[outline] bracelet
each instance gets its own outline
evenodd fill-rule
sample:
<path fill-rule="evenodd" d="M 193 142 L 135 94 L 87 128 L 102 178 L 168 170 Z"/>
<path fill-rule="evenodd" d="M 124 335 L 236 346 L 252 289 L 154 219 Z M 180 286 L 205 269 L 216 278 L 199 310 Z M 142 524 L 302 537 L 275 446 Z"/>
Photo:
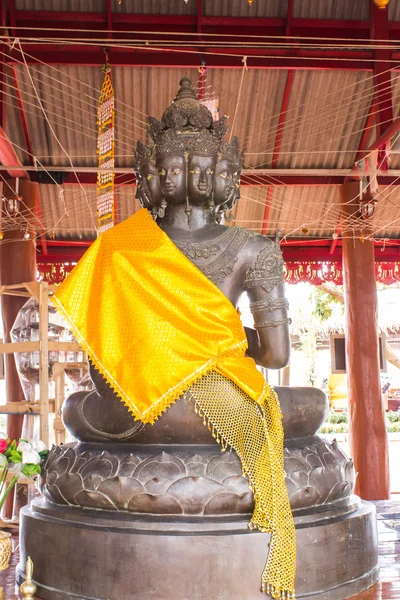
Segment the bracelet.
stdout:
<path fill-rule="evenodd" d="M 282 324 L 291 324 L 293 319 L 289 318 L 279 320 L 275 321 L 265 321 L 260 323 L 254 324 L 254 328 L 256 329 L 261 328 L 265 328 L 272 327 L 274 328 Z"/>
<path fill-rule="evenodd" d="M 289 309 L 289 304 L 286 298 L 278 298 L 274 299 L 270 298 L 265 301 L 259 301 L 250 303 L 250 309 L 252 313 L 259 312 L 270 312 L 274 310 L 283 308 L 284 309 Z"/>

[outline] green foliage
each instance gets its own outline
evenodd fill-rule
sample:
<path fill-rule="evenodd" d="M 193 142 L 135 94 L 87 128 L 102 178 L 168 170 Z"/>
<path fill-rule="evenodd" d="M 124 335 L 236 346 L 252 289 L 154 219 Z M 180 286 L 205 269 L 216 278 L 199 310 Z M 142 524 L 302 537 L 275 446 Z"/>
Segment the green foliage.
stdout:
<path fill-rule="evenodd" d="M 326 422 L 320 429 L 317 433 L 324 434 L 346 433 L 348 432 L 348 425 L 345 423 L 332 423 Z"/>
<path fill-rule="evenodd" d="M 400 433 L 400 422 L 396 421 L 398 422 L 392 422 L 387 424 L 387 432 L 390 433 Z"/>
<path fill-rule="evenodd" d="M 332 315 L 333 309 L 333 304 L 343 305 L 338 299 L 322 290 L 318 288 L 313 289 L 313 295 L 315 302 L 315 307 L 313 313 L 316 316 L 322 321 L 328 320 Z"/>
<path fill-rule="evenodd" d="M 4 454 L 9 461 L 10 462 L 12 462 L 16 464 L 22 462 L 22 453 L 17 450 L 17 443 L 14 439 L 8 447 Z"/>
<path fill-rule="evenodd" d="M 393 423 L 400 422 L 400 412 L 399 410 L 397 411 L 388 411 L 386 414 L 386 419 L 391 423 Z"/>
<path fill-rule="evenodd" d="M 28 477 L 28 478 L 32 478 L 35 474 L 41 474 L 41 469 L 40 465 L 29 464 L 25 464 L 22 468 L 22 473 Z"/>
<path fill-rule="evenodd" d="M 348 433 L 348 415 L 347 411 L 339 412 L 331 409 L 325 422 L 318 432 L 318 433 L 323 434 Z M 400 433 L 400 410 L 398 411 L 388 411 L 386 414 L 386 428 L 388 433 Z"/>
<path fill-rule="evenodd" d="M 347 424 L 348 422 L 348 416 L 347 411 L 340 412 L 334 411 L 336 410 L 331 409 L 326 420 L 326 422 L 328 422 L 334 424 L 340 424 L 342 423 Z"/>

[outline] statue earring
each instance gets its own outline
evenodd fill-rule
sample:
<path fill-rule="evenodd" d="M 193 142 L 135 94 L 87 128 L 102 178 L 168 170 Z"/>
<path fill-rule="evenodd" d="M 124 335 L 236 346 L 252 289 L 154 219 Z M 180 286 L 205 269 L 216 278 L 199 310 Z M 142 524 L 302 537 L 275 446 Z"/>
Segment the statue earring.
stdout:
<path fill-rule="evenodd" d="M 190 224 L 190 219 L 192 211 L 192 209 L 190 205 L 190 202 L 188 197 L 186 197 L 186 203 L 185 212 L 187 216 L 187 221 L 189 226 Z"/>
<path fill-rule="evenodd" d="M 157 215 L 160 219 L 164 218 L 166 210 L 167 204 L 165 198 L 162 198 L 159 206 L 157 210 Z"/>

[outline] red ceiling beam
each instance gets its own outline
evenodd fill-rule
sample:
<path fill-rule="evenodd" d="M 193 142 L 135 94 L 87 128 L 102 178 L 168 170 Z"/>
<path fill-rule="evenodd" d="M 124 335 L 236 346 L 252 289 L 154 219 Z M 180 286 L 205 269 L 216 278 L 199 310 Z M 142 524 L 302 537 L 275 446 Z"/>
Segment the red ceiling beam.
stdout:
<path fill-rule="evenodd" d="M 246 186 L 296 186 L 335 186 L 343 184 L 344 180 L 344 176 L 340 175 L 274 175 L 270 175 L 253 173 L 248 175 L 244 174 L 241 179 L 241 185 Z M 79 172 L 79 167 L 77 167 L 76 175 L 69 172 L 65 174 L 64 184 L 71 185 L 96 185 L 97 178 L 96 173 Z M 136 185 L 133 173 L 122 174 L 118 173 L 115 182 L 116 186 Z M 379 181 L 382 186 L 396 186 L 400 185 L 400 178 L 393 175 L 379 176 Z M 31 179 L 37 182 L 37 172 L 31 171 Z M 7 176 L 7 172 L 0 167 L 0 176 Z M 15 170 L 9 172 L 15 177 Z"/>
<path fill-rule="evenodd" d="M 208 68 L 243 68 L 242 56 L 247 55 L 247 67 L 261 69 L 328 70 L 343 70 L 372 71 L 373 63 L 370 51 L 339 51 L 299 50 L 294 57 L 290 50 L 262 49 L 249 48 L 244 44 L 236 48 L 222 49 L 220 47 L 210 48 L 202 52 Z M 113 46 L 109 51 L 113 66 L 191 68 L 197 68 L 201 63 L 201 50 L 193 46 L 193 50 L 176 47 L 151 50 L 147 47 L 125 48 Z M 35 64 L 39 61 L 52 65 L 72 65 L 98 66 L 104 62 L 103 46 L 74 45 L 51 43 L 47 44 L 22 44 L 27 64 Z M 21 59 L 19 50 L 15 47 L 9 52 L 8 63 Z M 400 60 L 400 54 L 392 57 Z"/>
<path fill-rule="evenodd" d="M 294 71 L 292 69 L 288 71 L 278 123 L 272 161 L 272 168 L 276 168 L 277 166 L 281 141 L 283 134 L 284 125 L 290 97 Z M 264 212 L 262 231 L 262 234 L 266 235 L 269 216 L 269 213 L 274 189 L 271 185 L 268 189 L 267 194 Z M 293 0 L 288 0 L 288 4 L 286 28 L 286 37 L 289 38 L 291 30 L 293 18 Z"/>
<path fill-rule="evenodd" d="M 108 13 L 71 11 L 44 11 L 20 10 L 15 12 L 15 18 L 19 27 L 49 29 L 60 30 L 69 28 L 77 32 L 83 29 L 88 29 L 87 24 L 93 30 L 99 30 L 106 29 L 109 20 Z M 146 13 L 111 13 L 114 32 L 122 32 L 132 30 L 132 25 L 148 25 L 147 31 L 173 31 L 198 32 L 199 15 L 150 14 Z M 348 37 L 343 35 L 343 31 L 351 31 L 351 38 L 363 40 L 369 39 L 370 23 L 366 20 L 313 19 L 291 18 L 290 28 L 292 36 L 307 38 L 319 36 L 318 31 L 323 30 L 324 40 Z M 243 35 L 254 35 L 259 31 L 263 36 L 284 34 L 287 26 L 287 18 L 276 18 L 209 16 L 200 14 L 200 25 L 204 32 L 214 33 L 214 28 L 225 29 L 227 34 L 237 29 Z M 392 35 L 396 36 L 400 26 L 399 22 L 391 22 L 388 27 Z M 32 31 L 33 35 L 40 37 L 41 33 Z"/>
<path fill-rule="evenodd" d="M 4 93 L 5 89 L 5 71 L 6 67 L 3 60 L 0 63 L 0 127 L 5 128 L 6 124 L 5 121 L 6 97 Z M 0 6 L 0 24 L 2 28 L 5 27 L 6 25 L 6 3 L 1 1 Z M 1 56 L 4 57 L 4 52 L 5 54 L 7 48 L 5 44 L 1 44 L 0 48 L 3 53 Z M 6 32 L 6 30 L 2 29 L 1 32 Z"/>
<path fill-rule="evenodd" d="M 376 110 L 376 103 L 375 98 L 373 98 L 370 107 L 368 114 L 366 118 L 365 124 L 358 151 L 356 157 L 355 162 L 358 162 L 364 156 L 370 134 L 375 116 Z"/>
<path fill-rule="evenodd" d="M 15 31 L 23 43 L 23 37 L 42 39 L 69 37 L 86 39 L 111 36 L 111 27 L 114 44 L 127 37 L 132 45 L 136 42 L 138 49 L 112 48 L 112 63 L 117 66 L 168 66 L 182 68 L 198 67 L 200 63 L 199 51 L 203 52 L 208 68 L 242 68 L 242 55 L 248 55 L 248 68 L 373 70 L 373 53 L 363 40 L 370 38 L 370 24 L 366 21 L 351 21 L 316 19 L 281 19 L 204 16 L 201 11 L 201 0 L 198 0 L 196 15 L 164 15 L 112 13 L 110 0 L 106 0 L 106 13 L 45 11 L 16 11 L 15 15 L 11 15 L 16 22 Z M 97 66 L 102 63 L 104 42 L 100 41 L 98 46 L 79 45 L 75 46 L 52 43 L 23 44 L 24 50 L 33 57 L 29 62 L 39 60 L 50 64 L 93 65 Z M 273 48 L 254 48 L 249 44 L 255 40 L 254 35 L 261 35 L 264 42 L 270 36 L 285 37 L 290 26 L 290 39 L 299 44 L 295 57 L 291 49 Z M 204 41 L 198 36 L 213 33 L 218 41 L 234 42 L 230 48 L 208 48 L 209 54 L 199 45 Z M 144 42 L 150 43 L 165 38 L 166 31 L 171 42 L 185 42 L 185 48 L 156 49 L 152 50 L 143 46 Z M 324 44 L 333 47 L 324 49 L 302 49 L 301 44 L 319 35 L 324 37 Z M 400 38 L 400 26 L 396 23 L 389 23 L 386 28 L 390 39 L 394 41 Z M 344 36 L 343 31 L 350 32 L 349 48 L 338 49 L 336 39 Z M 18 52 L 15 48 L 11 56 L 18 58 Z M 189 42 L 192 46 L 193 53 L 187 52 Z"/>
<path fill-rule="evenodd" d="M 13 170 L 9 173 L 12 177 L 24 179 L 29 179 L 28 173 L 23 169 L 23 166 L 18 156 L 15 151 L 13 146 L 4 130 L 0 126 L 0 163 L 4 165 L 11 166 L 17 166 L 22 168 L 19 170 Z"/>
<path fill-rule="evenodd" d="M 154 34 L 167 32 L 197 34 L 199 30 L 205 33 L 219 33 L 246 36 L 262 35 L 263 37 L 274 36 L 285 36 L 288 20 L 283 18 L 259 18 L 212 16 L 204 16 L 197 6 L 197 13 L 193 15 L 154 14 L 142 13 L 113 13 L 110 6 L 106 5 L 106 12 L 52 11 L 15 11 L 10 9 L 9 20 L 13 19 L 19 29 L 15 35 L 41 38 L 47 28 L 46 37 L 65 37 L 72 33 L 76 37 L 98 37 L 99 32 L 109 29 L 110 23 L 117 39 L 125 32 L 135 30 L 135 25 L 139 26 L 135 34 Z M 290 17 L 291 37 L 307 40 L 321 35 L 325 42 L 337 43 L 337 39 L 351 36 L 352 43 L 361 44 L 370 37 L 370 23 L 366 20 L 304 19 Z M 388 27 L 390 40 L 398 40 L 400 33 L 400 22 L 389 22 Z"/>
<path fill-rule="evenodd" d="M 107 30 L 108 28 L 107 34 L 107 38 L 112 39 L 113 37 L 113 32 L 112 34 L 113 26 L 112 10 L 111 4 L 111 0 L 106 0 L 106 14 Z"/>
<path fill-rule="evenodd" d="M 374 98 L 379 110 L 376 114 L 376 118 L 378 133 L 378 137 L 383 137 L 393 119 L 393 106 L 392 95 L 386 92 L 391 89 L 391 50 L 386 48 L 375 48 L 374 55 L 373 83 L 375 87 L 375 94 Z M 371 30 L 371 41 L 379 40 L 380 44 L 384 44 L 384 42 L 389 40 L 389 34 L 388 11 L 380 9 L 373 0 L 370 0 Z M 386 137 L 385 141 L 390 139 Z"/>
<path fill-rule="evenodd" d="M 272 168 L 277 168 L 279 153 L 283 131 L 292 85 L 294 70 L 289 70 L 288 72 L 279 119 L 272 161 Z M 273 188 L 271 185 L 268 189 L 263 220 L 262 233 L 266 234 L 269 216 L 270 207 L 273 193 Z"/>
<path fill-rule="evenodd" d="M 282 249 L 284 260 L 289 262 L 300 261 L 314 261 L 341 262 L 342 258 L 342 247 L 340 241 L 333 255 L 329 253 L 329 241 L 319 240 L 314 240 L 289 240 L 282 244 Z M 65 241 L 58 240 L 55 246 L 54 241 L 48 241 L 51 247 L 51 253 L 45 256 L 41 252 L 41 241 L 38 242 L 37 262 L 41 263 L 74 262 L 79 260 L 89 246 L 92 244 L 93 240 L 80 241 L 81 246 L 73 245 L 72 241 L 64 240 Z M 386 244 L 375 242 L 375 262 L 400 262 L 400 240 L 388 240 Z"/>

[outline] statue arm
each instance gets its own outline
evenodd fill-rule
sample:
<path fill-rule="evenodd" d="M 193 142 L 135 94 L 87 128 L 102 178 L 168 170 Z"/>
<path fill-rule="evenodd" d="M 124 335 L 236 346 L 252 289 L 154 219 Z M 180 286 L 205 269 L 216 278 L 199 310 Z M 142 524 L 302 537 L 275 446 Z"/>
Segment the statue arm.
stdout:
<path fill-rule="evenodd" d="M 248 354 L 261 366 L 272 369 L 282 368 L 289 363 L 290 350 L 289 320 L 287 312 L 288 303 L 285 297 L 284 282 L 283 260 L 278 242 L 273 242 L 263 236 L 258 236 L 258 243 L 262 238 L 263 246 L 251 263 L 246 274 L 246 289 L 250 302 L 250 307 L 254 321 L 254 329 L 246 328 L 246 332 L 249 344 Z"/>

